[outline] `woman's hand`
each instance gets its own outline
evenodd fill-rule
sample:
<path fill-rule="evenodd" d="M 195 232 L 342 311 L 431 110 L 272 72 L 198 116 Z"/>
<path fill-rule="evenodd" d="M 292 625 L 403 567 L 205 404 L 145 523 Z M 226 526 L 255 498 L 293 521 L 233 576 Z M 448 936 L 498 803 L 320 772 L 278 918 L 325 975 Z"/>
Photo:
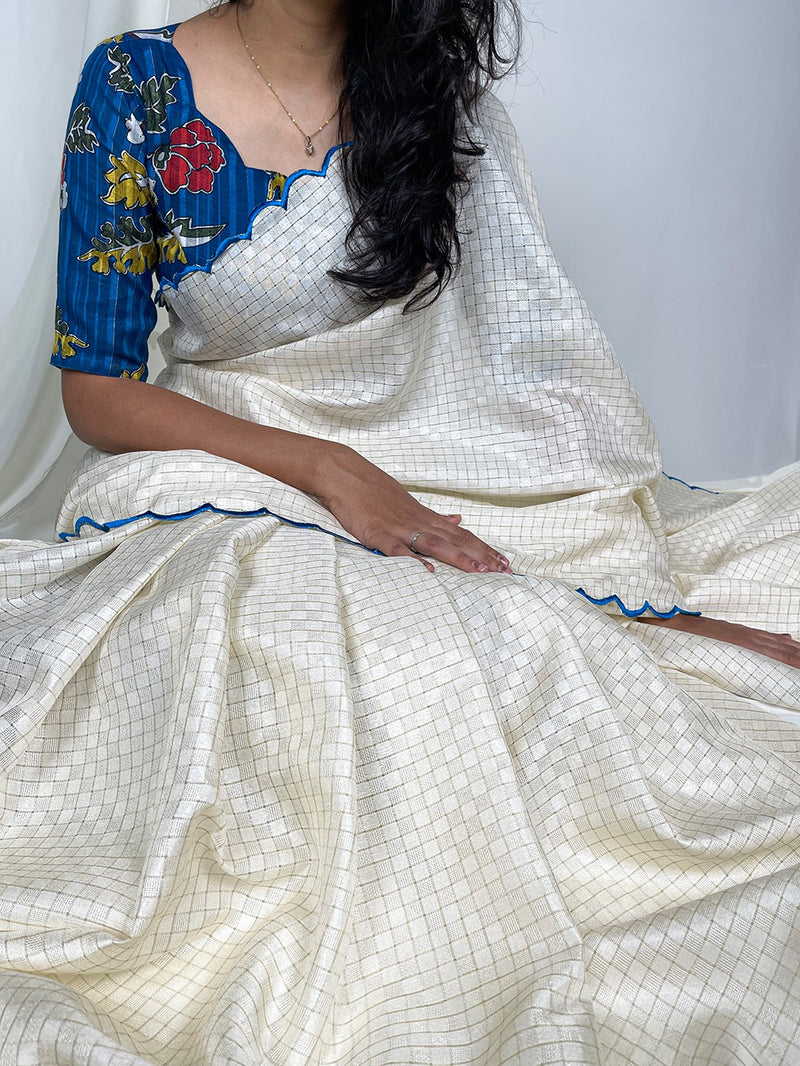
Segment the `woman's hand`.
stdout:
<path fill-rule="evenodd" d="M 649 618 L 640 618 L 638 621 L 677 629 L 733 644 L 755 651 L 796 668 L 800 668 L 800 644 L 788 634 L 778 634 L 702 616 L 677 615 L 669 619 Z"/>
<path fill-rule="evenodd" d="M 332 443 L 324 452 L 317 476 L 319 484 L 314 493 L 345 529 L 362 543 L 389 556 L 431 557 L 467 572 L 492 572 L 511 573 L 508 559 L 460 525 L 461 515 L 442 515 L 422 505 L 393 478 L 349 447 Z M 420 559 L 431 573 L 435 566 L 427 559 Z"/>

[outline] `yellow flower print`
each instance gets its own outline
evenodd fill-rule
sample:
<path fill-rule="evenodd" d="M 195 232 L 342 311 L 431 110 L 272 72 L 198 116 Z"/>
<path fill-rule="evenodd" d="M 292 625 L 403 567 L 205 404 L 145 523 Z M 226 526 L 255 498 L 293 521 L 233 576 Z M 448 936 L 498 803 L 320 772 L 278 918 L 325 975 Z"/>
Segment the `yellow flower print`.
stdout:
<path fill-rule="evenodd" d="M 122 371 L 121 377 L 136 380 L 141 380 L 146 370 L 146 366 L 143 362 L 134 372 L 126 371 Z"/>
<path fill-rule="evenodd" d="M 129 247 L 112 249 L 111 253 L 114 257 L 114 267 L 117 272 L 138 275 L 154 268 L 158 261 L 157 247 L 152 243 Z"/>
<path fill-rule="evenodd" d="M 103 202 L 112 205 L 124 202 L 126 208 L 130 209 L 137 206 L 144 206 L 155 202 L 149 178 L 143 165 L 125 150 L 120 157 L 109 155 L 112 168 L 103 175 L 111 186 L 107 195 L 100 198 Z"/>
<path fill-rule="evenodd" d="M 112 265 L 118 273 L 127 273 L 138 275 L 154 268 L 158 260 L 156 244 L 150 243 L 125 247 L 121 245 L 98 248 L 94 248 L 78 257 L 80 261 L 92 261 L 92 271 L 108 276 Z"/>
<path fill-rule="evenodd" d="M 162 220 L 168 232 L 158 237 L 158 245 L 162 262 L 179 262 L 183 264 L 187 263 L 185 248 L 206 244 L 215 237 L 224 229 L 224 225 L 216 226 L 195 226 L 190 217 L 176 217 L 172 209 L 168 209 Z"/>
<path fill-rule="evenodd" d="M 287 179 L 285 175 L 274 171 L 269 181 L 266 200 L 269 202 L 280 202 L 283 198 L 284 190 Z"/>
<path fill-rule="evenodd" d="M 159 238 L 158 244 L 160 252 L 161 260 L 165 262 L 173 262 L 177 261 L 183 264 L 187 264 L 187 259 L 179 238 L 173 234 L 169 234 L 171 235 Z"/>
<path fill-rule="evenodd" d="M 70 332 L 68 325 L 62 318 L 61 308 L 57 306 L 56 311 L 55 336 L 52 355 L 64 358 L 74 357 L 77 348 L 87 348 L 89 344 Z"/>

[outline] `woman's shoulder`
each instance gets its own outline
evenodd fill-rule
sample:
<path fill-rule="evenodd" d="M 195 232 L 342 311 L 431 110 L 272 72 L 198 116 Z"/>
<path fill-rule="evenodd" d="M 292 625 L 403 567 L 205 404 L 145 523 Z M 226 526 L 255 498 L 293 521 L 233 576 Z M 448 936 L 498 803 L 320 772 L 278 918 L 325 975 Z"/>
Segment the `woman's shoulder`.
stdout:
<path fill-rule="evenodd" d="M 158 28 L 128 31 L 100 42 L 89 54 L 84 64 L 78 89 L 96 94 L 118 93 L 131 96 L 139 96 L 145 100 L 168 95 L 182 82 L 186 82 L 186 72 L 181 56 L 172 43 L 177 24 Z"/>
<path fill-rule="evenodd" d="M 156 28 L 130 30 L 105 39 L 99 42 L 92 51 L 91 55 L 106 55 L 110 52 L 115 53 L 121 51 L 138 56 L 156 54 L 171 55 L 174 35 L 180 23 L 174 23 Z"/>
<path fill-rule="evenodd" d="M 128 31 L 100 42 L 87 57 L 76 90 L 67 141 L 68 151 L 75 147 L 76 135 L 83 133 L 85 150 L 91 150 L 90 139 L 96 134 L 109 149 L 119 155 L 118 134 L 124 121 L 125 150 L 131 151 L 131 145 L 142 146 L 142 151 L 154 152 L 175 127 L 191 116 L 193 101 L 191 79 L 180 52 L 173 46 L 173 37 L 179 23 L 158 28 Z"/>

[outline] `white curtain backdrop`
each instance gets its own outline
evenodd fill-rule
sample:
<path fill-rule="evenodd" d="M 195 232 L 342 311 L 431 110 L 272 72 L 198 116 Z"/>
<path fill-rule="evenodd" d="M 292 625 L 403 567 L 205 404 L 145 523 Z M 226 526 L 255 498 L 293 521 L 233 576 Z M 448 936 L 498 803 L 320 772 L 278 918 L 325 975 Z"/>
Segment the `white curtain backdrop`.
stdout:
<path fill-rule="evenodd" d="M 557 251 L 590 303 L 651 411 L 662 440 L 667 471 L 697 482 L 761 474 L 800 458 L 800 201 L 797 195 L 800 4 L 793 0 L 522 0 L 532 51 L 519 79 L 501 90 L 521 130 Z M 60 488 L 83 448 L 70 435 L 60 407 L 58 374 L 47 366 L 53 330 L 58 174 L 67 113 L 82 59 L 98 40 L 124 29 L 181 20 L 209 6 L 208 0 L 18 0 L 6 5 L 0 60 L 4 99 L 14 101 L 0 113 L 4 161 L 0 174 L 0 200 L 6 249 L 0 265 L 0 535 L 49 537 Z"/>
<path fill-rule="evenodd" d="M 0 41 L 0 77 L 6 106 L 0 110 L 0 142 L 5 146 L 0 177 L 0 201 L 6 253 L 0 258 L 0 513 L 2 535 L 50 537 L 60 488 L 84 448 L 71 436 L 61 408 L 59 375 L 47 365 L 53 340 L 60 161 L 69 108 L 83 59 L 98 41 L 135 25 L 161 25 L 168 16 L 168 0 L 38 0 L 35 4 L 17 0 L 4 6 L 4 32 Z M 61 455 L 45 484 L 40 484 Z"/>

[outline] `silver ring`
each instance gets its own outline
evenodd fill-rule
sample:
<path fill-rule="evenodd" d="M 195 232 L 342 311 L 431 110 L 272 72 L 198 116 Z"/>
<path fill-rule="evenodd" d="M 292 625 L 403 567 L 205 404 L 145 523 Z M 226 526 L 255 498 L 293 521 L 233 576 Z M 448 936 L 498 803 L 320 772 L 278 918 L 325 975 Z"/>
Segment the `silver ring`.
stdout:
<path fill-rule="evenodd" d="M 416 554 L 423 554 L 415 548 L 415 543 L 417 539 L 421 536 L 423 531 L 419 530 L 412 537 L 410 543 L 410 550 Z"/>

